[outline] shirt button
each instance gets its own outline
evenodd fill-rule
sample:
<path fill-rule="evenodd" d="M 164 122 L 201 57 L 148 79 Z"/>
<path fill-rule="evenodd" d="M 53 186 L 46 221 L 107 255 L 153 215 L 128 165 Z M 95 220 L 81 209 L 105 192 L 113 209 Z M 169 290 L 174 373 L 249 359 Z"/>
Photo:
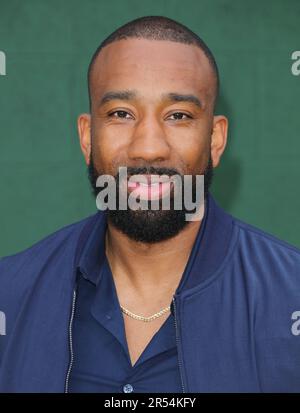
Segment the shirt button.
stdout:
<path fill-rule="evenodd" d="M 123 386 L 123 392 L 125 393 L 129 393 L 133 392 L 133 386 L 131 384 L 127 384 Z"/>

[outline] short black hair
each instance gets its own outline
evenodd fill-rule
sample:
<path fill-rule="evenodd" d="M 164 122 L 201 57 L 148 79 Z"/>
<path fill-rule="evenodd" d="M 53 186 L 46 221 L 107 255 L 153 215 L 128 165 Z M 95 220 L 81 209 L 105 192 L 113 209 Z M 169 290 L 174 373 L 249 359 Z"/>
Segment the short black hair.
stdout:
<path fill-rule="evenodd" d="M 218 68 L 214 57 L 211 51 L 202 39 L 196 34 L 184 25 L 174 20 L 164 16 L 145 16 L 133 20 L 118 28 L 105 39 L 103 40 L 94 53 L 89 64 L 87 76 L 89 100 L 90 109 L 91 111 L 91 90 L 90 86 L 91 80 L 91 74 L 94 63 L 101 50 L 102 49 L 109 44 L 119 40 L 131 38 L 138 38 L 154 40 L 165 40 L 187 44 L 198 46 L 204 53 L 208 59 L 212 69 L 215 79 L 215 92 L 213 106 L 215 108 L 219 93 L 220 84 Z"/>

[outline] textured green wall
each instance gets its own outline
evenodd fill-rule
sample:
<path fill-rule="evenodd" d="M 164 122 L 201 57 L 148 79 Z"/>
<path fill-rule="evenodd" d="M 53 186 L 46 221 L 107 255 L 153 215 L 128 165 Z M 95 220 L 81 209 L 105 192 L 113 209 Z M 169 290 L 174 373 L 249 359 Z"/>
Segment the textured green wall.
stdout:
<path fill-rule="evenodd" d="M 1 193 L 0 214 L 0 256 L 18 252 L 64 225 L 74 222 L 94 212 L 97 208 L 90 193 L 85 166 L 78 144 L 76 118 L 79 113 L 88 110 L 86 71 L 90 57 L 99 43 L 118 26 L 134 18 L 145 15 L 161 14 L 178 20 L 187 25 L 205 40 L 215 55 L 221 72 L 222 94 L 218 110 L 229 117 L 230 124 L 228 145 L 220 167 L 216 171 L 213 192 L 221 206 L 234 215 L 300 247 L 300 170 L 299 166 L 300 144 L 300 76 L 292 76 L 292 51 L 300 50 L 300 0 L 202 0 L 158 0 L 154 1 L 132 0 L 0 0 L 0 50 L 6 53 L 6 76 L 0 76 L 0 185 Z"/>

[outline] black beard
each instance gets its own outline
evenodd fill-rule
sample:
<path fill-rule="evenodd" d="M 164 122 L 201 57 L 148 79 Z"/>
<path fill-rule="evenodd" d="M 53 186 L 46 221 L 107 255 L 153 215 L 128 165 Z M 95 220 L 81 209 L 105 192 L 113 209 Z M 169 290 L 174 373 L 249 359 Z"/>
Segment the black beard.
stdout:
<path fill-rule="evenodd" d="M 125 210 L 118 210 L 119 200 L 119 175 L 115 175 L 116 184 L 116 202 L 117 210 L 107 210 L 109 222 L 116 228 L 133 240 L 139 242 L 151 244 L 166 240 L 175 236 L 187 226 L 189 222 L 186 219 L 186 213 L 192 213 L 196 211 L 187 211 L 184 207 L 180 210 L 174 209 L 174 204 L 171 197 L 170 209 L 166 210 L 161 209 L 161 202 L 158 210 L 151 210 L 150 207 L 146 210 L 133 210 L 129 208 Z M 182 194 L 184 185 L 183 175 L 179 174 L 175 169 L 164 168 L 144 167 L 139 168 L 127 167 L 127 171 L 128 177 L 135 174 L 174 175 L 180 175 L 182 180 Z M 96 182 L 99 175 L 94 165 L 93 159 L 91 154 L 88 170 L 88 176 L 95 198 L 102 189 L 101 187 L 96 187 Z M 211 185 L 213 176 L 213 169 L 212 160 L 210 156 L 206 169 L 202 173 L 204 176 L 204 199 L 207 198 L 209 189 Z M 192 200 L 195 201 L 196 185 L 196 179 L 193 175 L 192 186 Z"/>

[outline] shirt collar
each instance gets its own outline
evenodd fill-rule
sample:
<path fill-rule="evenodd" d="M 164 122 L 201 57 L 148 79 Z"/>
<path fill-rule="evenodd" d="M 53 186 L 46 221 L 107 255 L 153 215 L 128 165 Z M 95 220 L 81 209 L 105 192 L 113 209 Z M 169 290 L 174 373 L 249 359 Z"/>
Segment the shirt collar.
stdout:
<path fill-rule="evenodd" d="M 96 285 L 98 284 L 101 274 L 101 270 L 106 257 L 105 252 L 105 237 L 107 226 L 107 211 L 98 211 L 96 215 L 95 224 L 90 233 L 88 237 L 85 245 L 79 258 L 77 267 L 82 275 L 87 279 Z"/>
<path fill-rule="evenodd" d="M 232 225 L 232 216 L 228 214 L 221 208 L 217 204 L 212 195 L 208 193 L 205 205 L 204 215 L 184 272 L 176 292 L 180 292 L 184 289 L 192 288 L 213 274 L 224 260 L 231 237 Z M 89 235 L 78 262 L 78 268 L 84 277 L 96 285 L 98 284 L 101 274 L 101 270 L 105 257 L 105 237 L 107 226 L 107 211 L 98 211 L 94 226 Z M 199 269 L 200 271 L 195 272 L 194 269 Z"/>
<path fill-rule="evenodd" d="M 214 275 L 223 262 L 227 255 L 229 245 L 232 237 L 233 223 L 233 217 L 218 206 L 210 192 L 206 200 L 204 216 L 191 251 L 189 258 L 182 277 L 176 292 L 179 293 L 185 290 L 191 289 Z"/>

